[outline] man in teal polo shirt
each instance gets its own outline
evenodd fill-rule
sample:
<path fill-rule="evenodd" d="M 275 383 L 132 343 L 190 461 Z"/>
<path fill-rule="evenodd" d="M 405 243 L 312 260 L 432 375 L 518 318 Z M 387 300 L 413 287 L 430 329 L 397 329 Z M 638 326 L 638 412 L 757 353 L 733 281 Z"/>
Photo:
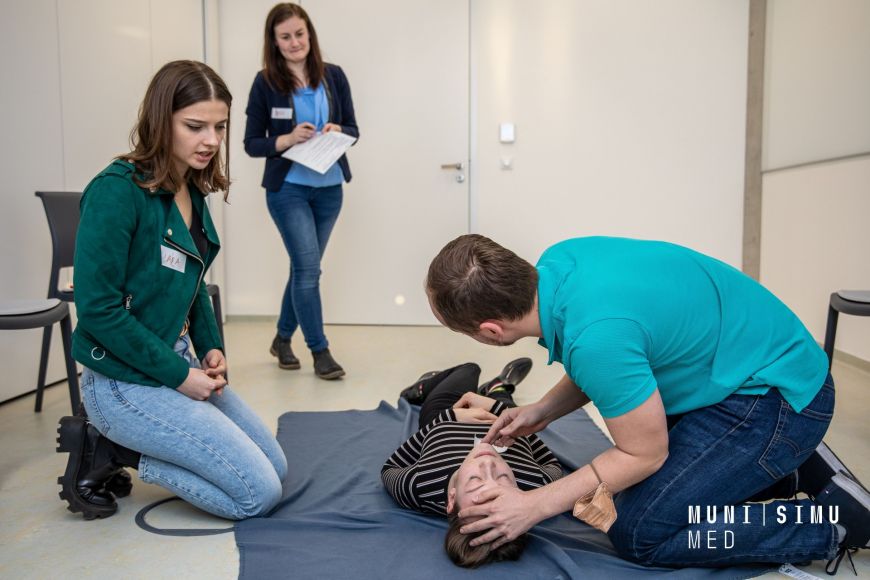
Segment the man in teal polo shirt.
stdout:
<path fill-rule="evenodd" d="M 615 445 L 563 480 L 532 492 L 500 490 L 480 495 L 477 504 L 458 515 L 469 520 L 462 532 L 480 534 L 472 544 L 492 542 L 495 547 L 518 536 L 539 521 L 571 509 L 575 501 L 605 482 L 616 493 L 617 520 L 608 533 L 621 556 L 649 565 L 680 566 L 717 566 L 740 563 L 832 559 L 853 547 L 864 547 L 870 538 L 869 495 L 849 474 L 832 475 L 847 469 L 829 453 L 815 454 L 833 414 L 834 390 L 826 356 L 796 315 L 760 284 L 722 262 L 680 246 L 661 242 L 599 237 L 570 239 L 545 250 L 536 267 L 482 235 L 464 235 L 449 243 L 431 263 L 426 288 L 434 315 L 446 326 L 486 344 L 508 345 L 523 337 L 536 337 L 549 352 L 549 360 L 563 363 L 566 374 L 539 402 L 507 411 L 493 426 L 485 440 L 502 444 L 540 430 L 554 420 L 592 401 L 600 409 Z M 801 525 L 801 513 L 835 502 L 840 506 L 840 521 Z M 741 522 L 693 520 L 692 506 L 706 514 L 707 507 L 736 506 Z M 800 490 L 814 501 L 739 504 L 790 496 Z M 767 526 L 767 511 L 784 515 L 783 522 Z"/>

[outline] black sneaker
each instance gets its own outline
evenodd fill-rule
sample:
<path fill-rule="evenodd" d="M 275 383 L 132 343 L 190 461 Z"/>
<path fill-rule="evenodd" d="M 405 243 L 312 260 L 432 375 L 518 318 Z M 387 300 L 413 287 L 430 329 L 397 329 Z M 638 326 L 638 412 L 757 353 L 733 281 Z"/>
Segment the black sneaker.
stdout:
<path fill-rule="evenodd" d="M 843 558 L 847 556 L 857 576 L 851 554 L 860 549 L 867 548 L 870 541 L 870 493 L 859 483 L 844 473 L 838 473 L 833 476 L 827 486 L 821 491 L 816 499 L 816 503 L 829 509 L 833 506 L 837 506 L 838 523 L 845 528 L 846 532 L 845 538 L 841 541 L 837 556 L 827 563 L 826 570 L 831 576 L 836 573 Z"/>
<path fill-rule="evenodd" d="M 838 473 L 844 473 L 853 480 L 859 481 L 825 443 L 821 442 L 813 453 L 797 470 L 797 491 L 805 493 L 812 498 L 816 498 L 831 481 L 832 477 Z"/>
<path fill-rule="evenodd" d="M 270 353 L 274 356 L 278 358 L 278 364 L 280 368 L 288 370 L 295 370 L 300 368 L 300 361 L 294 354 L 291 347 L 291 339 L 282 339 L 276 334 L 270 349 Z"/>
<path fill-rule="evenodd" d="M 429 371 L 420 376 L 415 383 L 401 391 L 400 396 L 405 399 L 411 404 L 417 405 L 421 405 L 425 399 L 424 382 L 440 373 L 442 371 Z"/>
<path fill-rule="evenodd" d="M 314 360 L 314 368 L 316 376 L 322 379 L 329 380 L 338 379 L 346 374 L 344 370 L 335 360 L 332 356 L 328 348 L 321 351 L 312 353 Z"/>
<path fill-rule="evenodd" d="M 478 393 L 482 395 L 487 396 L 496 389 L 501 389 L 508 394 L 512 394 L 515 390 L 515 388 L 528 374 L 532 367 L 533 361 L 527 357 L 523 357 L 507 363 L 497 377 L 485 383 L 478 387 Z"/>

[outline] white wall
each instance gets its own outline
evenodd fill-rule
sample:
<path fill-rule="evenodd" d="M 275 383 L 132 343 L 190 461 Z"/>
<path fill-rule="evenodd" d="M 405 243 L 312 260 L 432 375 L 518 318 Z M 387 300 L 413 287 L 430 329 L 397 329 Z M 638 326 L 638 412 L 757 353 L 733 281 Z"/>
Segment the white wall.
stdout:
<path fill-rule="evenodd" d="M 82 190 L 89 180 L 115 156 L 128 150 L 128 136 L 150 76 L 166 61 L 181 58 L 202 59 L 202 13 L 201 0 L 78 0 L 74 2 L 52 0 L 0 3 L 0 66 L 4 77 L 0 108 L 3 130 L 0 134 L 0 158 L 3 186 L 0 192 L 0 247 L 7 248 L 0 256 L 0 296 L 5 299 L 45 297 L 51 261 L 50 236 L 41 203 L 34 195 L 35 190 Z M 4 369 L 4 379 L 0 384 L 0 401 L 35 388 L 42 330 L 0 332 L 0 368 Z M 59 331 L 55 329 L 48 381 L 65 377 Z"/>
<path fill-rule="evenodd" d="M 870 2 L 864 0 L 768 0 L 766 41 L 763 169 L 767 170 L 858 153 L 870 153 L 870 26 Z"/>
<path fill-rule="evenodd" d="M 772 0 L 768 2 L 766 54 L 763 201 L 761 248 L 761 281 L 785 301 L 802 319 L 820 343 L 824 338 L 828 296 L 838 289 L 870 289 L 870 261 L 867 257 L 870 240 L 867 218 L 870 214 L 870 20 L 870 3 L 860 0 L 834 0 L 822 3 L 806 0 Z M 870 319 L 847 316 L 841 316 L 836 349 L 870 361 Z M 859 157 L 836 162 L 812 163 L 852 154 Z M 809 163 L 805 166 L 780 170 L 791 165 Z"/>
<path fill-rule="evenodd" d="M 550 0 L 534 5 L 516 0 L 480 0 L 472 3 L 476 136 L 472 188 L 477 200 L 476 228 L 533 261 L 548 244 L 570 237 L 602 234 L 667 240 L 691 247 L 740 267 L 744 160 L 748 2 L 731 0 L 670 0 L 655 2 Z M 503 122 L 516 123 L 516 143 L 498 143 L 498 125 Z M 514 169 L 502 169 L 502 158 L 510 158 Z"/>
<path fill-rule="evenodd" d="M 264 22 L 269 11 L 276 2 L 272 0 L 220 0 L 218 6 L 220 73 L 233 95 L 230 148 L 232 181 L 228 206 L 224 208 L 225 233 L 222 248 L 227 274 L 224 292 L 225 310 L 230 315 L 277 315 L 281 295 L 287 276 L 287 260 L 280 237 L 266 209 L 264 189 L 260 186 L 264 160 L 251 158 L 243 150 L 243 138 L 246 119 L 245 110 L 251 85 L 257 72 L 262 68 L 261 61 Z"/>
<path fill-rule="evenodd" d="M 841 289 L 870 289 L 870 260 L 867 253 L 870 246 L 870 229 L 866 223 L 870 212 L 870 157 L 866 157 L 770 173 L 763 177 L 761 281 L 797 313 L 819 342 L 823 342 L 829 297 L 832 292 Z M 870 318 L 840 315 L 836 348 L 870 362 Z"/>
<path fill-rule="evenodd" d="M 471 148 L 472 229 L 490 235 L 534 261 L 547 244 L 562 238 L 599 233 L 665 239 L 685 244 L 740 266 L 741 250 L 748 0 L 669 0 L 661 2 L 549 0 L 534 6 L 514 0 L 476 0 L 470 2 L 472 143 Z M 227 216 L 226 244 L 228 309 L 231 314 L 277 314 L 287 268 L 280 240 L 270 221 L 260 183 L 262 160 L 249 160 L 240 146 L 245 104 L 253 76 L 260 67 L 261 27 L 272 2 L 220 1 L 221 71 L 234 94 L 232 158 L 234 184 Z M 382 62 L 358 57 L 381 51 L 391 42 L 390 34 L 374 34 L 363 18 L 349 33 L 322 45 L 329 60 L 331 47 L 355 48 L 351 81 L 356 94 L 367 94 Z M 366 227 L 387 231 L 403 214 L 369 211 Z M 317 9 L 316 21 L 343 21 L 348 16 L 330 3 L 308 2 Z M 374 175 L 389 175 L 391 165 L 403 165 L 403 159 L 382 155 L 378 168 L 371 159 L 363 169 Z M 497 143 L 498 122 L 516 122 L 517 142 L 510 146 Z M 354 264 L 340 264 L 341 251 L 328 254 L 330 271 L 354 270 Z M 422 140 L 438 117 L 424 115 L 415 128 Z M 337 277 L 323 277 L 324 294 L 354 291 L 349 287 L 331 288 Z M 362 115 L 363 142 L 379 130 Z M 501 156 L 513 157 L 514 170 L 502 171 Z M 407 28 L 426 25 L 412 19 Z M 423 82 L 415 90 L 428 91 Z M 435 73 L 430 83 L 441 82 Z"/>
<path fill-rule="evenodd" d="M 51 258 L 50 238 L 41 202 L 33 195 L 37 189 L 63 189 L 64 182 L 63 142 L 55 0 L 34 0 L 30 2 L 0 2 L 0 70 L 3 76 L 3 87 L 0 91 L 0 111 L 3 129 L 0 133 L 0 223 L 0 268 L 0 297 L 7 300 L 46 296 Z M 0 365 L 4 375 L 0 385 L 0 401 L 36 387 L 42 330 L 0 331 Z M 50 368 L 51 377 L 56 379 L 63 375 L 62 353 L 58 328 Z"/>

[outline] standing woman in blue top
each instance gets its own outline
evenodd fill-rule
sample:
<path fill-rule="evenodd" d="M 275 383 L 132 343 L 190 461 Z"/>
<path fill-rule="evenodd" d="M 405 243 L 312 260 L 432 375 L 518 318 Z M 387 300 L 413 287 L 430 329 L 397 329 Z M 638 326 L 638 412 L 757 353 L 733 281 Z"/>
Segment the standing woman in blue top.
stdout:
<path fill-rule="evenodd" d="M 244 142 L 246 152 L 253 157 L 266 157 L 262 186 L 266 189 L 268 209 L 282 237 L 291 261 L 290 275 L 284 292 L 277 329 L 270 351 L 283 369 L 299 369 L 301 364 L 291 349 L 291 338 L 297 327 L 301 327 L 307 346 L 313 354 L 315 374 L 330 381 L 346 374 L 330 353 L 324 330 L 319 284 L 321 259 L 341 208 L 343 195 L 342 182 L 352 179 L 347 157 L 343 156 L 323 175 L 281 156 L 288 148 L 308 140 L 320 132 L 338 131 L 359 138 L 349 84 L 342 68 L 322 61 L 315 28 L 305 10 L 297 4 L 282 3 L 273 7 L 266 19 L 264 35 L 263 68 L 253 82 L 246 111 L 247 121 Z"/>

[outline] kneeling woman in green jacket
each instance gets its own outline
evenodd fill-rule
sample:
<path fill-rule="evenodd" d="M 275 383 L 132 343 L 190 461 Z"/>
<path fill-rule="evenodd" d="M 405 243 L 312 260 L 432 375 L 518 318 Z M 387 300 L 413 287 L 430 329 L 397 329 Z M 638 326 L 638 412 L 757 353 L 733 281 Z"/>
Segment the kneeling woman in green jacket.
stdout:
<path fill-rule="evenodd" d="M 83 365 L 82 396 L 88 418 L 64 417 L 61 421 L 59 450 L 70 452 L 61 494 L 73 512 L 82 512 L 87 519 L 110 516 L 118 509 L 114 498 L 130 492 L 130 481 L 123 467 L 134 467 L 143 481 L 163 486 L 199 508 L 222 517 L 236 520 L 265 513 L 279 501 L 287 468 L 285 456 L 268 428 L 227 385 L 223 347 L 203 278 L 220 247 L 204 196 L 228 189 L 226 154 L 220 148 L 228 133 L 231 96 L 224 82 L 210 67 L 195 61 L 174 61 L 159 69 L 147 90 L 132 137 L 133 151 L 117 159 L 90 182 L 83 195 L 75 255 L 74 284 L 78 323 L 73 339 L 73 356 Z"/>

